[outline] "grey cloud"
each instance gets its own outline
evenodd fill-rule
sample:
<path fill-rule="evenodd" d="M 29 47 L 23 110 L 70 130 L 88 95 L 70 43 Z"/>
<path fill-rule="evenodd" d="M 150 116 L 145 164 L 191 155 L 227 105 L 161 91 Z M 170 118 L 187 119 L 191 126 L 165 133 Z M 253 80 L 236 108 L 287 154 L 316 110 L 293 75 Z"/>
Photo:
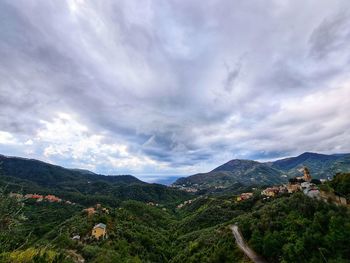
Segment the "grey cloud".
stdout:
<path fill-rule="evenodd" d="M 174 1 L 164 2 L 112 1 L 92 2 L 75 0 L 52 2 L 22 1 L 1 1 L 0 48 L 0 129 L 25 138 L 33 137 L 42 126 L 41 120 L 51 122 L 59 111 L 74 115 L 93 134 L 103 134 L 107 143 L 124 142 L 133 154 L 144 155 L 177 171 L 187 166 L 204 165 L 210 166 L 233 157 L 271 158 L 304 150 L 299 141 L 304 140 L 305 150 L 333 150 L 329 142 L 323 144 L 303 135 L 317 126 L 316 121 L 306 122 L 312 117 L 322 124 L 335 115 L 345 122 L 343 113 L 336 111 L 336 100 L 320 114 L 307 114 L 317 111 L 306 107 L 296 114 L 284 110 L 284 105 L 290 101 L 297 103 L 307 96 L 331 89 L 334 82 L 345 83 L 344 79 L 350 68 L 347 62 L 332 59 L 334 54 L 340 57 L 350 55 L 345 44 L 349 37 L 347 15 L 338 15 L 340 10 L 350 7 L 347 0 L 320 4 L 315 0 L 308 6 L 302 1 L 286 1 L 284 5 L 278 3 L 207 1 Z M 321 125 L 319 139 L 335 134 L 331 125 Z M 349 135 L 345 133 L 331 141 L 339 146 Z M 37 154 L 43 151 L 42 145 L 34 145 Z M 61 161 L 69 164 L 72 157 L 68 156 Z M 319 58 L 325 59 L 328 63 L 319 63 Z M 289 140 L 285 144 L 279 140 Z"/>
<path fill-rule="evenodd" d="M 330 17 L 325 18 L 322 22 L 312 33 L 309 40 L 310 46 L 310 54 L 318 59 L 322 59 L 327 57 L 333 53 L 337 53 L 340 51 L 345 49 L 349 56 L 349 46 L 348 44 L 350 40 L 350 13 L 347 11 L 343 11 L 338 14 Z"/>
<path fill-rule="evenodd" d="M 224 82 L 224 89 L 228 91 L 229 92 L 231 92 L 235 83 L 236 79 L 240 76 L 239 75 L 241 68 L 241 64 L 239 63 L 237 63 L 233 69 L 230 69 L 228 65 L 225 65 L 227 69 L 227 76 Z"/>

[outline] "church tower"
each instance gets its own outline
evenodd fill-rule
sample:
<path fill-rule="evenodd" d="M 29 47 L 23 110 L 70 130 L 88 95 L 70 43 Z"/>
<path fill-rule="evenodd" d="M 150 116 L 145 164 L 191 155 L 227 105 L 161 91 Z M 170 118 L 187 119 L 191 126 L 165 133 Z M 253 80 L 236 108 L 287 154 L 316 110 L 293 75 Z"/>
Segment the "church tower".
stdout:
<path fill-rule="evenodd" d="M 309 169 L 306 167 L 304 167 L 303 171 L 304 175 L 303 178 L 306 182 L 310 182 L 312 178 L 310 174 Z"/>

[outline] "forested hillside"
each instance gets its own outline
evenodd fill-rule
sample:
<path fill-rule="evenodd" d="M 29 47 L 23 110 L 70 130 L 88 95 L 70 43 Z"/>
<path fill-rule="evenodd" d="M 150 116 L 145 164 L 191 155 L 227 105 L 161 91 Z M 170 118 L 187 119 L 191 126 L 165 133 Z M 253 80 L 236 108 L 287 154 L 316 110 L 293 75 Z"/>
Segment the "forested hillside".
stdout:
<path fill-rule="evenodd" d="M 36 257 L 45 262 L 77 262 L 77 258 L 83 258 L 88 262 L 241 262 L 246 257 L 237 247 L 228 226 L 237 223 L 251 247 L 271 262 L 349 262 L 350 232 L 349 209 L 314 200 L 300 193 L 282 195 L 273 199 L 265 200 L 257 193 L 251 199 L 239 202 L 232 196 L 205 196 L 197 197 L 180 208 L 170 207 L 137 201 L 125 201 L 114 207 L 101 205 L 92 216 L 81 209 L 85 208 L 79 205 L 69 206 L 62 204 L 41 203 L 26 201 L 19 201 L 2 195 L 1 202 L 2 209 L 13 208 L 7 219 L 1 218 L 1 233 L 2 262 L 10 262 L 19 255 L 24 258 Z M 104 223 L 107 227 L 107 239 L 97 241 L 91 238 L 91 230 L 96 223 Z M 79 240 L 71 239 L 77 235 L 81 236 Z"/>
<path fill-rule="evenodd" d="M 148 184 L 130 175 L 110 176 L 100 175 L 80 170 L 73 170 L 35 160 L 13 157 L 0 156 L 0 186 L 6 187 L 6 191 L 29 193 L 48 194 L 53 194 L 78 203 L 84 205 L 91 205 L 100 202 L 114 205 L 121 201 L 129 199 L 143 201 L 150 201 L 164 203 L 178 202 L 189 198 L 191 194 L 158 184 Z"/>

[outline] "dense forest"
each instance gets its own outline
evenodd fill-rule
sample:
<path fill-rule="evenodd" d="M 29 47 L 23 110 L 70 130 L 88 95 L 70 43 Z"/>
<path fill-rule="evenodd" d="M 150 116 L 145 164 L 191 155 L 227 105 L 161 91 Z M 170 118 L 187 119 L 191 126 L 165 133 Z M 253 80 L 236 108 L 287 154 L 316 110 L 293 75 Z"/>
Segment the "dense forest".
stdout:
<path fill-rule="evenodd" d="M 175 204 L 181 201 L 191 198 L 191 194 L 158 184 L 149 184 L 142 181 L 133 176 L 129 175 L 108 176 L 96 174 L 85 170 L 69 169 L 36 160 L 13 157 L 8 157 L 0 155 L 0 187 L 5 188 L 7 192 L 38 193 L 46 195 L 53 194 L 86 206 L 98 203 L 108 204 L 112 206 L 116 206 L 121 202 L 126 200 L 151 201 L 166 204 Z"/>
<path fill-rule="evenodd" d="M 257 190 L 251 199 L 237 202 L 233 195 L 203 195 L 194 197 L 180 208 L 170 205 L 131 200 L 119 202 L 115 207 L 106 202 L 97 207 L 94 215 L 88 215 L 83 209 L 87 207 L 80 204 L 70 205 L 61 203 L 39 202 L 31 200 L 18 200 L 2 191 L 0 201 L 0 225 L 1 229 L 0 244 L 0 262 L 77 262 L 83 258 L 88 262 L 247 262 L 247 259 L 235 244 L 234 237 L 227 226 L 237 223 L 249 245 L 270 262 L 349 262 L 350 254 L 350 212 L 348 208 L 312 199 L 299 192 L 290 195 L 286 194 L 270 199 L 263 199 Z M 91 239 L 91 230 L 96 223 L 106 223 L 108 237 L 102 240 Z M 336 189 L 344 189 L 350 174 L 336 175 L 334 182 L 329 183 Z M 71 238 L 76 235 L 80 235 L 79 241 Z"/>

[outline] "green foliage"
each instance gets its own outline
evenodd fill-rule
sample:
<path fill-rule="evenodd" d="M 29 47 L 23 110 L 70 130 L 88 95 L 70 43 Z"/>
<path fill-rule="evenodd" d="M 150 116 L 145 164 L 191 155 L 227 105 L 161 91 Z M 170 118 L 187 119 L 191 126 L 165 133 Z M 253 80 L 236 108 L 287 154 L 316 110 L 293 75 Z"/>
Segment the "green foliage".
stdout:
<path fill-rule="evenodd" d="M 17 246 L 20 241 L 22 235 L 20 228 L 21 222 L 23 221 L 22 208 L 22 204 L 14 198 L 9 197 L 5 194 L 3 189 L 0 189 L 0 253 L 6 251 L 13 249 Z"/>
<path fill-rule="evenodd" d="M 73 263 L 73 261 L 62 253 L 53 250 L 43 249 L 38 249 L 31 247 L 29 249 L 23 250 L 14 251 L 14 252 L 0 254 L 0 258 L 1 262 L 6 263 Z"/>
<path fill-rule="evenodd" d="M 336 193 L 342 196 L 347 197 L 348 200 L 350 200 L 350 173 L 338 173 L 328 184 Z"/>
<path fill-rule="evenodd" d="M 243 215 L 236 218 L 245 237 L 256 251 L 266 257 L 271 262 L 323 262 L 324 259 L 329 260 L 336 258 L 340 260 L 345 260 L 349 258 L 350 250 L 350 242 L 349 238 L 350 232 L 350 212 L 345 208 L 327 204 L 321 201 L 317 201 L 307 197 L 300 192 L 289 197 L 279 198 L 260 207 L 254 207 L 252 212 Z"/>
<path fill-rule="evenodd" d="M 257 197 L 237 203 L 233 197 L 199 197 L 183 207 L 174 211 L 170 209 L 164 210 L 160 207 L 152 206 L 136 201 L 121 202 L 119 208 L 108 207 L 108 215 L 99 208 L 94 216 L 87 216 L 79 206 L 66 206 L 62 204 L 24 202 L 21 211 L 28 220 L 20 220 L 16 228 L 21 232 L 24 239 L 1 254 L 0 262 L 27 262 L 28 257 L 33 262 L 68 262 L 75 256 L 79 256 L 90 262 L 242 262 L 243 254 L 236 246 L 228 225 L 237 222 L 245 238 L 253 249 L 265 257 L 271 262 L 341 262 L 347 262 L 350 244 L 349 238 L 350 232 L 349 211 L 345 208 L 336 206 L 313 200 L 300 193 L 282 197 L 266 202 Z M 106 223 L 108 238 L 98 241 L 90 238 L 92 226 L 100 222 Z M 72 241 L 72 235 L 81 235 L 81 241 Z M 17 247 L 22 246 L 18 251 L 11 251 Z"/>
<path fill-rule="evenodd" d="M 190 204 L 186 206 L 179 211 L 182 220 L 178 222 L 176 229 L 181 234 L 190 232 L 191 231 L 195 231 L 209 227 L 215 226 L 231 220 L 233 218 L 244 213 L 245 211 L 249 211 L 255 203 L 256 199 L 255 198 L 239 203 L 235 202 L 232 196 L 228 198 L 222 197 L 202 197 L 198 198 Z"/>
<path fill-rule="evenodd" d="M 181 236 L 176 242 L 176 246 L 178 250 L 177 254 L 169 261 L 171 262 L 215 262 L 219 263 L 230 262 L 237 262 L 242 258 L 242 254 L 235 245 L 234 240 L 232 234 L 227 227 L 221 226 L 217 226 L 219 227 L 203 229 L 200 231 L 195 231 L 185 235 Z"/>

